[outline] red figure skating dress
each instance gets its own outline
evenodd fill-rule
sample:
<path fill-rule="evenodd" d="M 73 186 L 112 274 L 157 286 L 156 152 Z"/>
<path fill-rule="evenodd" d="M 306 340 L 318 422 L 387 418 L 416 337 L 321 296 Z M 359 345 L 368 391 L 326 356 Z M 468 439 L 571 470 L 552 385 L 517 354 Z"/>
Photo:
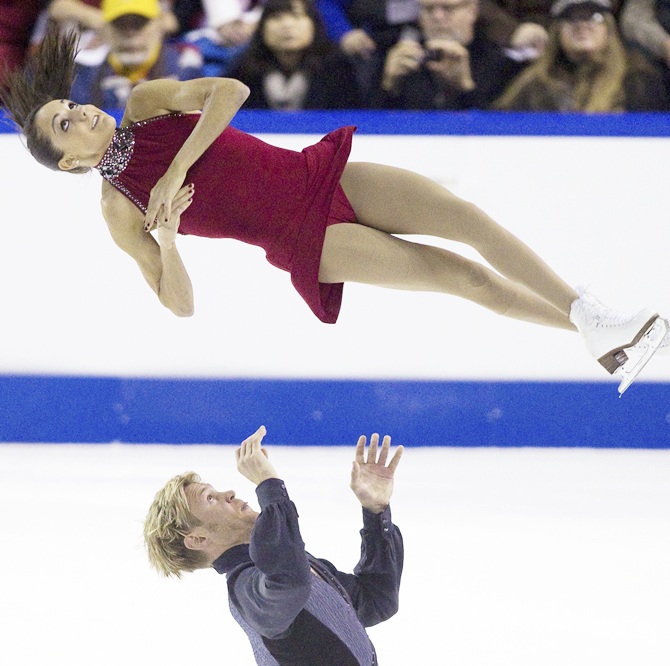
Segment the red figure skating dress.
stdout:
<path fill-rule="evenodd" d="M 299 152 L 276 147 L 229 126 L 222 133 L 189 170 L 185 182 L 195 184 L 194 201 L 181 217 L 179 233 L 216 238 L 231 238 L 262 247 L 270 264 L 290 272 L 293 285 L 319 319 L 327 323 L 335 323 L 340 309 L 343 285 L 319 283 L 318 272 L 326 226 L 340 222 L 355 222 L 355 215 L 338 182 L 349 155 L 354 127 L 345 127 L 330 133 L 319 142 Z M 97 168 L 106 179 L 145 213 L 151 189 L 166 170 L 199 119 L 199 114 L 173 114 L 142 121 L 116 130 L 113 141 Z"/>

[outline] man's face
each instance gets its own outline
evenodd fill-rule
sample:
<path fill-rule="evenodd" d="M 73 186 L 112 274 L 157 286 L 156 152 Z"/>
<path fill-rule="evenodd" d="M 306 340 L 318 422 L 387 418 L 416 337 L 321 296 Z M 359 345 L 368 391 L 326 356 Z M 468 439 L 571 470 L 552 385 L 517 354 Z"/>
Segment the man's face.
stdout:
<path fill-rule="evenodd" d="M 420 11 L 419 22 L 423 33 L 426 40 L 433 39 L 449 39 L 454 40 L 464 46 L 469 45 L 474 37 L 474 27 L 478 14 L 478 0 L 420 0 Z"/>
<path fill-rule="evenodd" d="M 231 542 L 248 542 L 253 527 L 259 514 L 248 506 L 246 502 L 235 497 L 235 492 L 231 490 L 220 492 L 215 490 L 211 485 L 202 483 L 193 483 L 186 487 L 185 492 L 190 510 L 195 517 L 202 522 L 201 526 L 193 530 L 194 533 L 201 533 L 216 544 L 220 543 L 226 547 Z"/>
<path fill-rule="evenodd" d="M 110 45 L 112 51 L 122 64 L 128 67 L 140 66 L 147 61 L 163 38 L 163 31 L 160 18 L 150 19 L 134 14 L 126 14 L 107 24 L 105 30 L 106 39 Z"/>

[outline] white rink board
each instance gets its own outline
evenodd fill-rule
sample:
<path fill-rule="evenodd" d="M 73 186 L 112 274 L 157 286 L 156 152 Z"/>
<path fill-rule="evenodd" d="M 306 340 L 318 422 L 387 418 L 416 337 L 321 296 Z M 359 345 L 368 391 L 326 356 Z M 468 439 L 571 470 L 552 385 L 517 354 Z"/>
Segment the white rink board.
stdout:
<path fill-rule="evenodd" d="M 294 291 L 287 275 L 266 263 L 261 250 L 235 242 L 182 237 L 178 245 L 195 286 L 196 316 L 183 321 L 162 308 L 134 265 L 112 242 L 98 208 L 100 177 L 55 174 L 34 163 L 16 135 L 0 135 L 0 181 L 3 185 L 0 214 L 3 225 L 0 266 L 5 322 L 0 362 L 1 374 L 39 373 L 137 376 L 274 377 L 597 380 L 606 378 L 575 335 L 505 319 L 454 297 L 400 292 L 347 284 L 340 319 L 334 327 L 318 322 Z M 435 179 L 482 207 L 531 246 L 572 285 L 586 284 L 607 303 L 622 310 L 636 310 L 648 305 L 670 314 L 668 275 L 667 138 L 484 137 L 355 135 L 352 159 L 383 162 L 415 170 Z M 319 139 L 318 135 L 261 135 L 270 143 L 298 149 Z M 652 363 L 644 379 L 670 380 L 670 364 Z"/>

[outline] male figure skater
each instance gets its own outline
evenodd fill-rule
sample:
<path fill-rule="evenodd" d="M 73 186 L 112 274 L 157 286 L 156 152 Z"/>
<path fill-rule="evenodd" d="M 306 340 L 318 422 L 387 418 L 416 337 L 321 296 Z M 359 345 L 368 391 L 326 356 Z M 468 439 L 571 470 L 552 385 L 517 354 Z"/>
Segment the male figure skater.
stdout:
<path fill-rule="evenodd" d="M 231 491 L 217 492 L 192 471 L 173 478 L 157 493 L 145 522 L 144 534 L 151 565 L 164 575 L 180 577 L 181 572 L 210 567 L 226 576 L 230 610 L 249 638 L 257 663 L 264 666 L 316 666 L 370 666 L 377 663 L 375 650 L 364 628 L 386 620 L 397 612 L 399 587 L 403 563 L 403 543 L 399 529 L 392 523 L 389 505 L 395 471 L 404 449 L 400 446 L 387 464 L 391 438 L 385 435 L 379 448 L 379 435 L 372 434 L 366 457 L 366 436 L 358 438 L 351 477 L 351 488 L 363 507 L 363 520 L 361 557 L 352 574 L 340 572 L 331 563 L 307 554 L 299 529 L 297 512 L 261 443 L 266 431 L 263 425 L 236 450 L 237 470 L 257 486 L 256 491 L 261 511 L 257 513 Z"/>

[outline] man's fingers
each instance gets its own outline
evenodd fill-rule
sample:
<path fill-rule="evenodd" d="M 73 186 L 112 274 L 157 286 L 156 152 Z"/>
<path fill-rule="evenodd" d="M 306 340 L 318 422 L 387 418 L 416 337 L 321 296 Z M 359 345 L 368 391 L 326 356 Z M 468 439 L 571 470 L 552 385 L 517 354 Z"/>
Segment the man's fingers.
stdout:
<path fill-rule="evenodd" d="M 260 426 L 253 434 L 248 437 L 243 441 L 243 445 L 259 437 L 262 439 L 262 437 L 266 434 L 266 430 L 264 426 Z"/>
<path fill-rule="evenodd" d="M 399 463 L 403 453 L 404 448 L 401 444 L 397 449 L 390 462 L 388 468 L 393 474 Z"/>
<path fill-rule="evenodd" d="M 364 461 L 364 453 L 366 442 L 366 437 L 363 435 L 361 435 L 358 440 L 356 447 L 355 454 L 355 461 L 361 465 Z"/>
<path fill-rule="evenodd" d="M 251 455 L 256 449 L 260 448 L 260 444 L 266 433 L 266 429 L 265 426 L 260 426 L 255 433 L 244 440 L 241 445 L 242 455 Z"/>
<path fill-rule="evenodd" d="M 390 451 L 391 443 L 391 436 L 387 435 L 383 437 L 381 447 L 379 447 L 379 433 L 373 433 L 370 438 L 370 444 L 366 456 L 365 452 L 366 442 L 366 437 L 361 435 L 358 440 L 355 453 L 355 463 L 358 469 L 363 464 L 387 466 L 387 462 Z M 388 469 L 393 472 L 397 466 L 404 450 L 402 446 L 399 446 L 388 464 Z"/>
<path fill-rule="evenodd" d="M 373 433 L 370 439 L 370 444 L 368 449 L 367 462 L 370 463 L 375 463 L 377 460 L 377 454 L 379 438 L 379 433 Z"/>
<path fill-rule="evenodd" d="M 360 474 L 360 466 L 357 461 L 353 461 L 352 465 L 351 478 L 351 482 L 350 484 L 353 489 L 358 481 Z"/>
<path fill-rule="evenodd" d="M 378 464 L 385 465 L 387 460 L 390 446 L 391 436 L 385 435 L 382 441 L 382 445 L 378 460 Z"/>

